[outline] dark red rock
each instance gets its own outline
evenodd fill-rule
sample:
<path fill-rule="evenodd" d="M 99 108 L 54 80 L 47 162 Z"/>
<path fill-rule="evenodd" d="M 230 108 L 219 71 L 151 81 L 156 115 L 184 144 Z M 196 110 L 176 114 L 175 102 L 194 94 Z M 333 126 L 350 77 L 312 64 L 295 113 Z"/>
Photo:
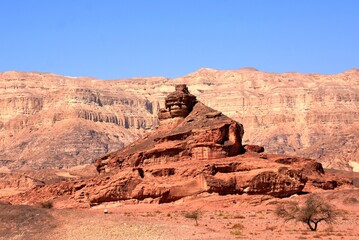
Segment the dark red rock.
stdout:
<path fill-rule="evenodd" d="M 245 145 L 244 148 L 246 151 L 251 152 L 261 153 L 264 152 L 264 147 L 256 145 Z"/>
<path fill-rule="evenodd" d="M 176 85 L 175 90 L 176 91 L 172 93 L 167 96 L 165 100 L 165 109 L 160 109 L 160 111 L 158 115 L 159 120 L 162 120 L 170 118 L 179 117 L 186 117 L 192 110 L 197 101 L 195 96 L 189 93 L 187 86 L 184 84 L 180 84 L 182 85 Z"/>
<path fill-rule="evenodd" d="M 189 160 L 196 161 L 201 160 L 205 161 L 238 155 L 243 152 L 242 143 L 242 139 L 244 132 L 242 125 L 223 115 L 218 115 L 212 118 L 207 118 L 206 115 L 216 111 L 204 105 L 200 102 L 197 102 L 188 116 L 179 122 L 171 125 L 163 124 L 155 132 L 116 152 L 107 155 L 97 160 L 96 161 L 96 166 L 99 172 L 109 172 L 129 166 L 134 167 L 141 165 L 160 164 L 167 164 L 171 162 Z"/>

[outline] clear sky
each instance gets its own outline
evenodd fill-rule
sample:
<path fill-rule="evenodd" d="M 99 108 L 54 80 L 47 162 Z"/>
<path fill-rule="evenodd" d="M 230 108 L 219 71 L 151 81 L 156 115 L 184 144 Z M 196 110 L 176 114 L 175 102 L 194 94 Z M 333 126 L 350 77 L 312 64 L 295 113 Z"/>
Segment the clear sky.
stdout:
<path fill-rule="evenodd" d="M 202 67 L 221 69 L 238 69 L 244 67 L 253 67 L 267 72 L 338 73 L 353 68 L 359 68 L 359 0 L 211 0 L 67 0 L 0 0 L 0 72 L 10 70 L 50 72 L 70 76 L 89 76 L 106 79 L 147 76 L 159 76 L 176 77 L 185 75 Z"/>

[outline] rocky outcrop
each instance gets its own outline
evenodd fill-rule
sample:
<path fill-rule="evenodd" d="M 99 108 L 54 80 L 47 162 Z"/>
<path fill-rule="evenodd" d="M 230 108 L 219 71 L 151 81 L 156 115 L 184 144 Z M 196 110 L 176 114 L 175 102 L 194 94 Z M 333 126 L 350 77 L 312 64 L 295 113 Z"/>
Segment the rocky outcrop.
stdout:
<path fill-rule="evenodd" d="M 72 201 L 73 205 L 89 206 L 112 201 L 130 200 L 163 203 L 172 202 L 188 196 L 193 196 L 203 193 L 215 193 L 220 195 L 235 194 L 263 194 L 278 197 L 285 197 L 299 193 L 305 188 L 308 190 L 312 188 L 332 189 L 344 183 L 325 176 L 322 165 L 314 160 L 302 158 L 269 154 L 263 155 L 263 148 L 255 145 L 247 145 L 244 149 L 242 142 L 244 131 L 241 124 L 206 106 L 200 102 L 196 102 L 187 116 L 174 114 L 171 118 L 164 118 L 156 130 L 122 149 L 104 156 L 96 160 L 96 167 L 99 175 L 91 179 L 66 182 L 37 187 L 25 193 L 5 199 L 13 203 L 37 203 L 41 195 L 41 201 L 48 198 L 67 202 Z M 169 96 L 178 95 L 178 86 L 175 93 Z M 181 89 L 187 89 L 184 85 Z"/>
<path fill-rule="evenodd" d="M 188 196 L 193 196 L 203 193 L 216 193 L 220 195 L 235 194 L 264 194 L 279 197 L 285 197 L 304 191 L 315 191 L 319 188 L 324 189 L 331 189 L 351 182 L 345 179 L 339 179 L 329 174 L 324 174 L 321 165 L 313 160 L 288 156 L 269 154 L 266 160 L 261 158 L 258 153 L 248 152 L 237 156 L 206 161 L 196 161 L 188 160 L 161 164 L 143 165 L 136 167 L 125 167 L 120 170 L 101 174 L 94 178 L 84 181 L 78 181 L 65 182 L 37 187 L 25 193 L 3 199 L 14 204 L 23 203 L 32 204 L 49 199 L 57 201 L 64 201 L 71 206 L 87 207 L 105 202 L 127 200 L 143 201 L 157 203 L 165 203 L 175 201 Z"/>
<path fill-rule="evenodd" d="M 0 173 L 0 189 L 6 188 L 25 189 L 29 189 L 33 188 L 37 186 L 41 186 L 45 185 L 45 182 L 32 177 L 25 174 L 17 173 Z"/>
<path fill-rule="evenodd" d="M 159 120 L 162 120 L 171 118 L 180 117 L 185 118 L 192 110 L 197 101 L 195 96 L 189 93 L 187 86 L 184 84 L 180 85 L 176 85 L 176 91 L 168 95 L 165 100 L 165 108 L 161 108 L 158 115 Z"/>
<path fill-rule="evenodd" d="M 160 163 L 165 164 L 172 162 L 189 159 L 193 161 L 223 158 L 237 155 L 243 152 L 242 143 L 242 138 L 244 133 L 243 126 L 223 115 L 199 102 L 196 103 L 194 95 L 190 95 L 185 85 L 176 86 L 176 91 L 170 94 L 166 99 L 167 110 L 171 115 L 165 118 L 160 118 L 160 125 L 156 131 L 148 135 L 125 148 L 96 160 L 96 165 L 99 172 L 108 172 L 120 168 Z M 164 111 L 160 111 L 159 117 L 164 113 Z M 187 107 L 181 106 L 183 103 Z"/>
<path fill-rule="evenodd" d="M 173 84 L 185 83 L 189 85 L 192 93 L 196 95 L 198 100 L 230 117 L 246 126 L 246 133 L 243 140 L 243 144 L 252 143 L 263 146 L 267 152 L 282 154 L 290 154 L 317 159 L 327 168 L 351 170 L 359 158 L 358 144 L 359 132 L 358 104 L 359 98 L 359 69 L 353 69 L 342 73 L 329 75 L 317 74 L 284 73 L 280 74 L 274 73 L 262 72 L 255 69 L 219 70 L 204 68 L 186 76 L 171 80 L 165 83 L 153 82 L 148 82 L 151 86 L 151 93 L 132 82 L 128 82 L 127 88 L 133 88 L 138 92 L 151 96 L 155 93 L 164 92 L 163 96 L 170 92 L 168 85 Z"/>
<path fill-rule="evenodd" d="M 264 148 L 263 146 L 253 145 L 245 145 L 244 147 L 245 151 L 251 152 L 255 152 L 260 153 L 264 152 Z"/>
<path fill-rule="evenodd" d="M 100 187 L 96 187 L 96 183 L 92 184 L 94 188 L 89 201 L 93 204 L 110 201 L 133 199 L 142 200 L 149 198 L 156 199 L 160 203 L 175 201 L 184 197 L 199 194 L 204 192 L 213 193 L 217 193 L 221 195 L 232 194 L 268 194 L 280 197 L 288 196 L 292 194 L 300 192 L 304 187 L 307 180 L 303 175 L 300 169 L 290 169 L 273 165 L 272 168 L 262 166 L 269 163 L 261 163 L 255 158 L 250 158 L 242 161 L 236 158 L 233 158 L 228 161 L 224 159 L 207 162 L 200 161 L 180 164 L 168 164 L 168 166 L 163 166 L 157 165 L 149 167 L 137 168 L 127 168 L 111 177 L 110 181 Z M 171 174 L 158 176 L 153 174 L 153 172 L 167 172 L 168 167 L 175 170 Z M 259 163 L 257 167 L 253 165 L 246 166 L 245 160 L 254 161 L 254 164 Z M 87 188 L 83 188 L 80 195 L 85 196 L 88 190 Z"/>

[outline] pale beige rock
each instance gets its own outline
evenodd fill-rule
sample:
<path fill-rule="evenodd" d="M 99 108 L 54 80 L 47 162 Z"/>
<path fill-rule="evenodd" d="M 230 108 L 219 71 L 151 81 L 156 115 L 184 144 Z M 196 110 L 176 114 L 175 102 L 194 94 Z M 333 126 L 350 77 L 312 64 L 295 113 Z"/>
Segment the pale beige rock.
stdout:
<path fill-rule="evenodd" d="M 129 93 L 117 87 L 122 82 L 103 81 L 87 78 L 70 78 L 51 74 L 6 72 L 0 74 L 0 165 L 14 169 L 25 167 L 42 168 L 58 168 L 90 163 L 97 157 L 108 152 L 121 148 L 141 136 L 158 123 L 155 115 L 158 109 L 156 104 L 149 101 L 142 96 Z"/>
<path fill-rule="evenodd" d="M 175 79 L 157 78 L 138 78 L 126 80 L 104 81 L 88 78 L 70 78 L 53 74 L 5 72 L 0 74 L 0 166 L 13 167 L 20 167 L 24 164 L 36 167 L 58 167 L 89 162 L 101 155 L 127 145 L 157 124 L 156 116 L 160 107 L 165 107 L 162 99 L 172 91 L 175 84 L 186 84 L 192 94 L 196 95 L 199 101 L 242 123 L 247 128 L 242 142 L 264 146 L 267 152 L 292 154 L 317 159 L 323 163 L 324 167 L 351 170 L 353 165 L 347 162 L 358 162 L 359 156 L 358 146 L 359 132 L 359 71 L 355 69 L 342 73 L 333 75 L 287 73 L 279 74 L 262 72 L 249 68 L 244 69 L 220 71 L 212 69 L 202 69 L 183 77 Z"/>

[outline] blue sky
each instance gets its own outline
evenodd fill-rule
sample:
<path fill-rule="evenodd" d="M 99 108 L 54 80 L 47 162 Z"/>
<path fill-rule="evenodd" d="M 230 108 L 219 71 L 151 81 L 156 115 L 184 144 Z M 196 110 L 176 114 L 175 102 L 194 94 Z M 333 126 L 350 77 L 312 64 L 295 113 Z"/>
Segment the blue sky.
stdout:
<path fill-rule="evenodd" d="M 9 70 L 51 72 L 63 75 L 76 76 L 90 76 L 105 79 L 148 76 L 159 76 L 176 77 L 185 75 L 202 67 L 221 69 L 238 69 L 244 67 L 254 67 L 260 70 L 271 72 L 338 73 L 353 68 L 359 68 L 359 1 L 353 0 L 226 0 L 112 0 L 52 0 L 0 0 L 0 72 Z"/>

